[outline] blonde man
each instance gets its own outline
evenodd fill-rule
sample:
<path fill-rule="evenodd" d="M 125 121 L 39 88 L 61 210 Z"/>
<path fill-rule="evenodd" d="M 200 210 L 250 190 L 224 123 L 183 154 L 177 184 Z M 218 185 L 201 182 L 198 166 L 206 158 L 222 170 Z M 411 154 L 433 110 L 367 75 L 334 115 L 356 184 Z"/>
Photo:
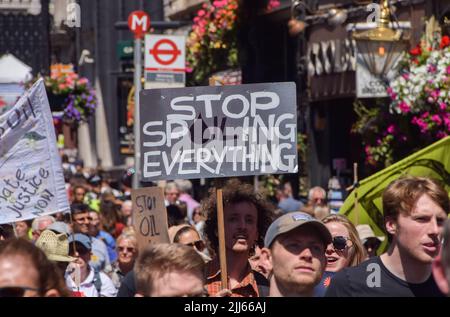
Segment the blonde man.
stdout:
<path fill-rule="evenodd" d="M 159 244 L 147 247 L 139 257 L 135 267 L 136 289 L 136 297 L 196 297 L 208 295 L 204 286 L 204 261 L 193 248 L 185 245 L 177 244 Z"/>

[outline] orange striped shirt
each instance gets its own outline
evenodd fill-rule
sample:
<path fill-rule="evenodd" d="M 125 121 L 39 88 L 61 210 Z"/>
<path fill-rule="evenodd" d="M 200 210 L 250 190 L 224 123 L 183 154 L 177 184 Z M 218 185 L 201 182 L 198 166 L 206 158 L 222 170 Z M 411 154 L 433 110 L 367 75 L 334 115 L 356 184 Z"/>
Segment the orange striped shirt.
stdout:
<path fill-rule="evenodd" d="M 247 261 L 246 274 L 243 280 L 236 286 L 231 290 L 231 297 L 259 297 L 259 293 L 257 284 L 252 270 L 249 262 Z M 207 264 L 206 273 L 206 285 L 209 295 L 213 296 L 222 290 L 221 273 L 220 268 L 220 264 L 216 258 Z M 229 282 L 229 276 L 228 279 Z"/>

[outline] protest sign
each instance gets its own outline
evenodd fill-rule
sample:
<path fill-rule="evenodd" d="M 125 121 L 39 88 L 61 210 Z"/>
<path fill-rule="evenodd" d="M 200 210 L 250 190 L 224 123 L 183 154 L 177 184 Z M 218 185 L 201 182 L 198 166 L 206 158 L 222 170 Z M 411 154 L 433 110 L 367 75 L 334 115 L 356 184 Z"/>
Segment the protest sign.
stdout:
<path fill-rule="evenodd" d="M 167 213 L 164 202 L 164 197 L 162 189 L 158 187 L 146 187 L 148 188 L 134 189 L 131 191 L 133 214 L 133 222 L 135 230 L 137 234 L 139 249 L 142 249 L 149 244 L 160 243 L 169 243 Z"/>
<path fill-rule="evenodd" d="M 29 219 L 58 212 L 69 212 L 70 210 L 67 198 L 61 162 L 58 152 L 52 117 L 43 81 L 41 78 L 34 84 L 32 88 L 20 98 L 13 108 L 0 116 L 0 224 Z"/>
<path fill-rule="evenodd" d="M 140 177 L 141 181 L 149 181 L 181 178 L 185 179 L 253 175 L 276 173 L 294 173 L 298 172 L 297 157 L 297 134 L 296 89 L 294 83 L 268 83 L 247 85 L 162 89 L 153 89 L 141 91 L 140 100 L 141 123 L 140 128 L 141 136 L 141 166 Z"/>

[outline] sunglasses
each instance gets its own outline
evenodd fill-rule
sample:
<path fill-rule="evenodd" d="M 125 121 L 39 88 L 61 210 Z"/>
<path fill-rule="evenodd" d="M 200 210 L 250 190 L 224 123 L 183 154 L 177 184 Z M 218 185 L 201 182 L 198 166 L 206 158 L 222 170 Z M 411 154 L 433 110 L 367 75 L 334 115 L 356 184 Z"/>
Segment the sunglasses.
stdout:
<path fill-rule="evenodd" d="M 27 290 L 34 291 L 38 292 L 39 290 L 37 288 L 27 287 L 15 286 L 12 286 L 8 287 L 4 287 L 0 288 L 0 298 L 3 297 L 23 297 L 25 293 Z"/>
<path fill-rule="evenodd" d="M 195 247 L 199 252 L 200 250 L 200 252 L 204 250 L 205 246 L 203 241 L 202 240 L 198 240 L 196 241 L 191 243 L 185 244 L 192 247 Z"/>
<path fill-rule="evenodd" d="M 125 251 L 131 253 L 133 253 L 135 250 L 135 248 L 127 247 L 118 247 L 118 251 L 120 252 L 124 252 Z"/>
<path fill-rule="evenodd" d="M 335 236 L 334 238 L 333 236 L 332 242 L 334 249 L 339 251 L 343 251 L 348 247 L 347 242 L 350 238 L 342 236 Z"/>

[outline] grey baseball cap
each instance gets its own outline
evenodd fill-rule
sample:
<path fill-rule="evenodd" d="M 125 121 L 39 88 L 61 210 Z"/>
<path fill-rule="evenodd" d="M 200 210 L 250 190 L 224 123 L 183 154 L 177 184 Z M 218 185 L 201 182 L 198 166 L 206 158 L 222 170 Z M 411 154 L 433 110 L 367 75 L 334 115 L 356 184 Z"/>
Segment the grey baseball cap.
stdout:
<path fill-rule="evenodd" d="M 69 239 L 69 243 L 77 242 L 84 246 L 86 249 L 91 250 L 92 248 L 92 244 L 91 239 L 87 235 L 79 233 L 77 233 L 75 234 L 70 236 Z"/>
<path fill-rule="evenodd" d="M 71 233 L 70 227 L 65 223 L 60 221 L 56 221 L 47 227 L 47 229 L 51 230 L 58 233 L 65 233 L 68 237 Z"/>
<path fill-rule="evenodd" d="M 264 241 L 266 247 L 270 247 L 274 240 L 280 235 L 291 231 L 301 226 L 307 225 L 313 227 L 317 232 L 325 244 L 326 247 L 332 241 L 332 237 L 329 231 L 325 225 L 321 222 L 310 215 L 306 213 L 302 212 L 291 212 L 285 214 L 274 221 L 269 227 L 266 233 Z"/>

